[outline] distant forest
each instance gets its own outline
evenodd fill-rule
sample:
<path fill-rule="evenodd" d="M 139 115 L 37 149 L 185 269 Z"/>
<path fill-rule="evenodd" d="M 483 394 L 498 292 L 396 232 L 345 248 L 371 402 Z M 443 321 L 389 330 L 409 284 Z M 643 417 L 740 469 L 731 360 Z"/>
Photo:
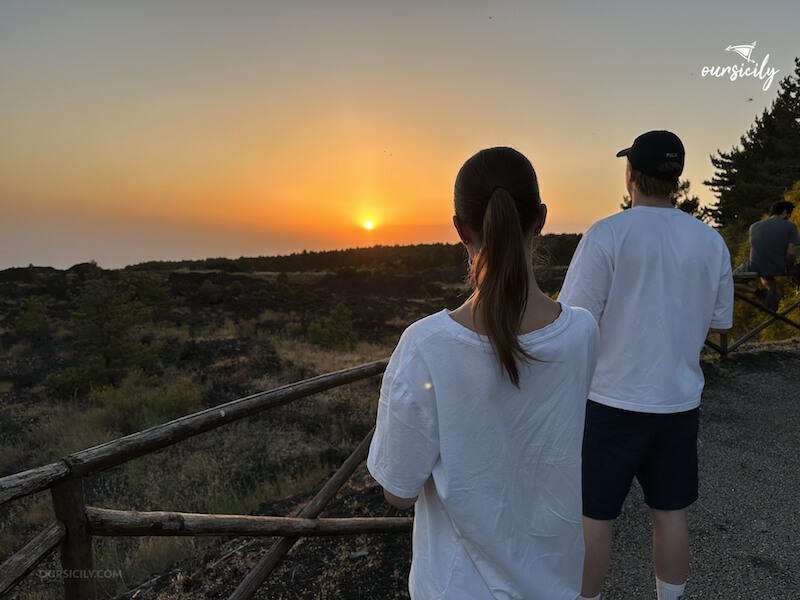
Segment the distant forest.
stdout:
<path fill-rule="evenodd" d="M 169 261 L 153 261 L 130 266 L 127 270 L 142 271 L 211 270 L 231 273 L 336 271 L 347 268 L 376 270 L 384 272 L 413 273 L 431 268 L 460 266 L 466 263 L 466 255 L 461 244 L 430 244 L 383 246 L 314 252 L 305 251 L 288 255 L 277 256 L 229 258 L 210 258 L 199 260 Z M 536 249 L 536 262 L 543 266 L 567 266 L 580 239 L 581 234 L 546 234 L 539 239 Z"/>

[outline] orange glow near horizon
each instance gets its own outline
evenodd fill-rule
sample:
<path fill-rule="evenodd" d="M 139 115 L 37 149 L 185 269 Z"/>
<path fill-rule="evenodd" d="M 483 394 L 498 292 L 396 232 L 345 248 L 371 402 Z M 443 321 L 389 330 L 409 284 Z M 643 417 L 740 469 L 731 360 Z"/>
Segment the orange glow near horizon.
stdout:
<path fill-rule="evenodd" d="M 618 211 L 624 190 L 622 161 L 614 155 L 647 128 L 676 130 L 687 149 L 685 176 L 704 206 L 715 200 L 704 182 L 714 175 L 708 156 L 736 141 L 775 96 L 777 84 L 766 93 L 758 79 L 710 80 L 695 75 L 702 65 L 727 64 L 726 45 L 740 42 L 710 4 L 686 1 L 617 15 L 602 3 L 585 3 L 586 18 L 576 21 L 569 3 L 523 3 L 504 1 L 491 5 L 431 3 L 412 8 L 390 3 L 294 3 L 257 2 L 197 3 L 100 3 L 91 10 L 77 10 L 61 1 L 0 3 L 0 70 L 4 77 L 4 110 L 0 112 L 0 268 L 36 264 L 65 267 L 95 258 L 104 267 L 185 258 L 256 256 L 386 245 L 459 242 L 452 224 L 452 186 L 461 164 L 479 149 L 503 144 L 517 148 L 533 162 L 548 212 L 544 233 L 582 233 L 596 220 Z M 771 33 L 758 43 L 785 77 L 794 67 L 797 6 L 787 2 L 783 14 L 755 9 L 737 12 L 741 25 Z M 686 33 L 654 83 L 644 91 L 630 75 L 661 61 L 660 48 L 671 42 L 676 27 Z M 643 52 L 615 54 L 613 67 L 597 48 L 624 37 Z M 641 110 L 631 111 L 628 99 L 639 93 Z"/>

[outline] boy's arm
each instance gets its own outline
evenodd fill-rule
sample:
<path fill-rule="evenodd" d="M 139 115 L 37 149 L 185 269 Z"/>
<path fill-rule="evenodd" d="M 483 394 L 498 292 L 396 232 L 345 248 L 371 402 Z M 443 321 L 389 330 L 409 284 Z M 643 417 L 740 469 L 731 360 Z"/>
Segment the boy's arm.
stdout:
<path fill-rule="evenodd" d="M 609 253 L 595 242 L 590 230 L 580 241 L 570 264 L 563 284 L 558 296 L 558 300 L 569 306 L 578 306 L 589 310 L 598 322 L 602 316 L 608 296 L 613 274 L 613 262 Z"/>

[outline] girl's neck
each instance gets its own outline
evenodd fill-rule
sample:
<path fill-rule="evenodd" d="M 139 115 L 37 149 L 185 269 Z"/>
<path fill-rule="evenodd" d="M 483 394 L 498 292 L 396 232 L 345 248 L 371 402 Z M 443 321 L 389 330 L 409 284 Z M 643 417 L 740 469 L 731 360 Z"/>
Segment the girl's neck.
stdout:
<path fill-rule="evenodd" d="M 543 293 L 536 282 L 535 278 L 531 277 L 531 284 L 528 290 L 528 300 L 521 318 L 518 336 L 543 328 L 556 320 L 561 311 L 561 305 Z M 486 329 L 482 322 L 479 314 L 473 311 L 476 293 L 473 293 L 461 306 L 449 312 L 451 318 L 466 328 L 479 334 L 486 335 Z"/>

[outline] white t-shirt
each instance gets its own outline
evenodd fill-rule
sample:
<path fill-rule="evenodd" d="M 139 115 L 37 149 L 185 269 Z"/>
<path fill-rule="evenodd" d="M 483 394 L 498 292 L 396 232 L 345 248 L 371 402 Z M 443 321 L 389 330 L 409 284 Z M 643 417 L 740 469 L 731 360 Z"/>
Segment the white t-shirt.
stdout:
<path fill-rule="evenodd" d="M 699 355 L 709 328 L 728 329 L 732 325 L 733 289 L 729 253 L 720 235 L 709 226 L 678 209 L 637 206 L 595 223 L 581 240 L 572 259 L 558 300 L 564 304 L 584 307 L 594 314 L 600 326 L 600 352 L 589 398 L 602 404 L 631 411 L 653 413 L 675 413 L 699 407 L 704 379 L 699 363 Z"/>
<path fill-rule="evenodd" d="M 558 318 L 546 327 L 519 337 L 521 345 L 538 360 L 520 364 L 520 388 L 514 386 L 494 355 L 487 338 L 459 325 L 445 310 L 414 323 L 404 333 L 384 374 L 375 432 L 367 464 L 372 476 L 389 492 L 405 499 L 419 495 L 415 508 L 412 562 L 409 587 L 412 600 L 467 599 L 574 600 L 579 596 L 584 552 L 581 521 L 581 449 L 586 396 L 596 359 L 598 328 L 589 312 L 564 306 Z"/>

